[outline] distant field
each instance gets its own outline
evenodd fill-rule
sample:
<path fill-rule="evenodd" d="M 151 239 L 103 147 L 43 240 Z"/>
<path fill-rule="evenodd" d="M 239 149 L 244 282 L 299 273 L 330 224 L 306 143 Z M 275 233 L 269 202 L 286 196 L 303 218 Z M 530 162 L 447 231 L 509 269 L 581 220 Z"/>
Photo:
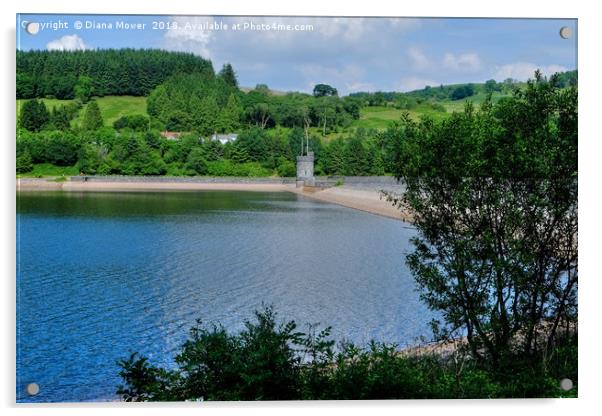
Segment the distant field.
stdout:
<path fill-rule="evenodd" d="M 120 96 L 109 96 L 105 97 L 100 97 L 96 99 L 100 109 L 105 126 L 112 126 L 113 122 L 119 118 L 127 115 L 146 114 L 146 97 Z M 42 99 L 50 112 L 54 106 L 66 105 L 74 100 Z M 71 123 L 75 125 L 80 123 L 83 116 L 84 107 L 79 112 L 77 117 Z M 20 111 L 20 107 L 25 100 L 17 100 L 17 118 Z"/>
<path fill-rule="evenodd" d="M 382 106 L 376 106 L 372 107 L 365 107 L 360 110 L 360 118 L 352 123 L 352 127 L 356 127 L 380 129 L 385 129 L 394 121 L 399 121 L 404 113 L 408 112 L 411 118 L 417 120 L 423 116 L 429 116 L 435 119 L 440 119 L 447 116 L 446 112 L 437 111 L 427 106 L 418 106 L 417 108 L 410 110 L 405 110 Z"/>
<path fill-rule="evenodd" d="M 441 102 L 446 108 L 448 112 L 459 112 L 464 110 L 465 105 L 468 101 L 473 103 L 477 107 L 485 101 L 487 95 L 484 93 L 480 93 L 461 100 L 453 101 L 450 100 Z M 492 95 L 492 101 L 495 102 L 504 97 L 508 97 L 511 95 L 509 94 L 496 93 Z"/>

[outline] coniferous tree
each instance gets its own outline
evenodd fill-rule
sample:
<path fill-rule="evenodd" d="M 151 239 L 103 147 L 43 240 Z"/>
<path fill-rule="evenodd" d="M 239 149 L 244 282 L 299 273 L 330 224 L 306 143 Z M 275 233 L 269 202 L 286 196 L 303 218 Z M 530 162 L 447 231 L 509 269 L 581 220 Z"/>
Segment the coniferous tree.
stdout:
<path fill-rule="evenodd" d="M 24 102 L 21 108 L 19 120 L 20 126 L 30 131 L 36 132 L 41 130 L 49 121 L 50 117 L 49 113 L 43 101 L 35 99 Z"/>
<path fill-rule="evenodd" d="M 89 131 L 96 130 L 103 126 L 103 121 L 99 106 L 96 101 L 91 101 L 86 107 L 86 108 L 82 125 L 82 129 Z"/>
<path fill-rule="evenodd" d="M 231 64 L 227 63 L 228 64 L 224 64 L 218 76 L 224 80 L 226 84 L 232 87 L 237 88 L 238 88 L 238 81 L 236 77 L 236 74 Z"/>

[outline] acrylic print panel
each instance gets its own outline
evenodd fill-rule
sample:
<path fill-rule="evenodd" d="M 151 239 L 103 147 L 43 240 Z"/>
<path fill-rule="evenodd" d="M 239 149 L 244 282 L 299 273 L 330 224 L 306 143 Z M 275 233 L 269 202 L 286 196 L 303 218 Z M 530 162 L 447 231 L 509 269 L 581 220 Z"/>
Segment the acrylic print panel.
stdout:
<path fill-rule="evenodd" d="M 16 59 L 17 291 L 16 402 L 300 400 L 577 397 L 577 19 L 374 18 L 18 14 Z"/>

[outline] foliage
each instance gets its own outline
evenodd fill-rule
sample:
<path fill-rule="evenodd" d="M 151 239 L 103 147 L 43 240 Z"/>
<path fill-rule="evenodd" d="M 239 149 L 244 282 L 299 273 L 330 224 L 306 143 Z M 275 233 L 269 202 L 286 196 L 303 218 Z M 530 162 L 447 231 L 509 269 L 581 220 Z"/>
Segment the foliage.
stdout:
<path fill-rule="evenodd" d="M 296 175 L 296 167 L 295 163 L 292 162 L 283 158 L 281 158 L 281 160 L 277 168 L 277 172 L 280 177 L 295 177 Z"/>
<path fill-rule="evenodd" d="M 82 129 L 84 130 L 91 131 L 96 130 L 103 126 L 103 121 L 99 106 L 96 101 L 92 101 L 87 104 L 86 109 L 84 113 L 82 124 Z"/>
<path fill-rule="evenodd" d="M 16 159 L 16 172 L 19 174 L 29 172 L 33 169 L 33 165 L 31 155 L 26 151 L 20 154 Z"/>
<path fill-rule="evenodd" d="M 219 324 L 207 325 L 200 321 L 191 329 L 189 339 L 183 344 L 180 352 L 175 358 L 176 368 L 166 369 L 152 365 L 147 358 L 135 353 L 119 361 L 120 375 L 124 383 L 116 392 L 126 401 L 271 400 L 308 400 L 468 398 L 519 397 L 558 397 L 568 394 L 561 391 L 558 384 L 559 379 L 568 377 L 577 382 L 576 351 L 577 337 L 569 336 L 546 356 L 512 356 L 504 371 L 499 371 L 486 364 L 480 364 L 458 350 L 448 357 L 424 353 L 400 353 L 396 346 L 371 341 L 365 349 L 344 341 L 335 348 L 335 341 L 330 338 L 331 328 L 320 329 L 313 325 L 307 325 L 307 331 L 300 331 L 295 321 L 279 322 L 271 306 L 255 312 L 254 320 L 245 322 L 244 328 L 240 333 L 232 334 Z M 577 394 L 575 390 L 567 395 Z"/>
<path fill-rule="evenodd" d="M 215 77 L 201 73 L 179 74 L 175 75 L 155 89 L 149 97 L 147 103 L 149 115 L 164 124 L 167 130 L 176 131 L 196 131 L 205 137 L 216 132 L 223 133 L 230 133 L 232 128 L 237 128 L 242 110 L 236 96 L 241 93 L 221 77 Z"/>
<path fill-rule="evenodd" d="M 475 94 L 474 86 L 471 84 L 467 84 L 458 87 L 454 89 L 450 97 L 453 100 L 459 100 L 464 98 L 469 97 Z"/>
<path fill-rule="evenodd" d="M 337 89 L 329 85 L 325 84 L 317 84 L 316 86 L 315 84 L 313 91 L 313 95 L 316 97 L 333 96 L 337 96 L 338 94 Z"/>
<path fill-rule="evenodd" d="M 160 50 L 105 49 L 101 50 L 63 51 L 32 50 L 28 51 L 16 50 L 17 98 L 33 98 L 54 97 L 60 99 L 70 99 L 77 97 L 85 103 L 92 96 L 122 95 L 145 96 L 157 86 L 176 73 L 188 73 L 197 72 L 213 77 L 213 68 L 211 62 L 190 53 L 171 52 Z"/>
<path fill-rule="evenodd" d="M 23 103 L 20 110 L 19 126 L 30 131 L 40 131 L 49 121 L 50 115 L 45 105 L 42 101 L 33 99 L 35 100 L 30 100 Z"/>
<path fill-rule="evenodd" d="M 423 300 L 433 309 L 441 312 L 443 322 L 433 322 L 438 336 L 447 337 L 460 331 L 466 335 L 474 357 L 491 362 L 500 369 L 507 357 L 520 351 L 527 356 L 549 350 L 555 345 L 559 323 L 577 320 L 577 88 L 557 89 L 554 77 L 548 82 L 537 72 L 535 80 L 529 82 L 525 90 L 516 90 L 512 98 L 504 99 L 493 105 L 487 102 L 476 112 L 469 103 L 464 112 L 438 123 L 428 120 L 417 123 L 407 119 L 393 128 L 391 134 L 397 138 L 394 170 L 407 186 L 401 199 L 391 198 L 412 213 L 419 235 L 412 240 L 416 250 L 408 256 L 408 263 L 421 289 Z M 542 324 L 546 329 L 542 337 Z"/>
<path fill-rule="evenodd" d="M 218 75 L 225 83 L 231 87 L 236 88 L 238 88 L 238 83 L 236 75 L 234 70 L 231 64 L 227 63 L 225 64 L 224 64 Z"/>
<path fill-rule="evenodd" d="M 137 132 L 143 132 L 148 130 L 149 126 L 149 118 L 143 115 L 138 114 L 136 115 L 131 115 L 123 116 L 118 119 L 113 123 L 113 127 L 115 130 L 130 129 Z"/>

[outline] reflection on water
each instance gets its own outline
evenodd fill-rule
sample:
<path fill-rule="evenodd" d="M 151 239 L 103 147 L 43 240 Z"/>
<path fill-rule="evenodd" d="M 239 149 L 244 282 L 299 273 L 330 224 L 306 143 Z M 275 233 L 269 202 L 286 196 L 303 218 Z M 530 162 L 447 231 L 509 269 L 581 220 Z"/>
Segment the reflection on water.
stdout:
<path fill-rule="evenodd" d="M 295 194 L 212 191 L 208 192 L 140 193 L 20 193 L 17 197 L 17 393 L 19 401 L 70 401 L 115 399 L 114 393 L 119 382 L 117 360 L 139 350 L 157 364 L 173 365 L 172 358 L 196 318 L 223 323 L 228 328 L 236 331 L 262 302 L 273 304 L 283 319 L 294 319 L 300 324 L 319 322 L 333 327 L 333 337 L 364 343 L 371 339 L 406 344 L 428 333 L 429 312 L 420 302 L 412 278 L 403 262 L 413 231 L 405 223 L 334 205 L 308 200 Z M 40 384 L 40 395 L 31 398 L 24 395 L 24 386 L 32 381 Z"/>

